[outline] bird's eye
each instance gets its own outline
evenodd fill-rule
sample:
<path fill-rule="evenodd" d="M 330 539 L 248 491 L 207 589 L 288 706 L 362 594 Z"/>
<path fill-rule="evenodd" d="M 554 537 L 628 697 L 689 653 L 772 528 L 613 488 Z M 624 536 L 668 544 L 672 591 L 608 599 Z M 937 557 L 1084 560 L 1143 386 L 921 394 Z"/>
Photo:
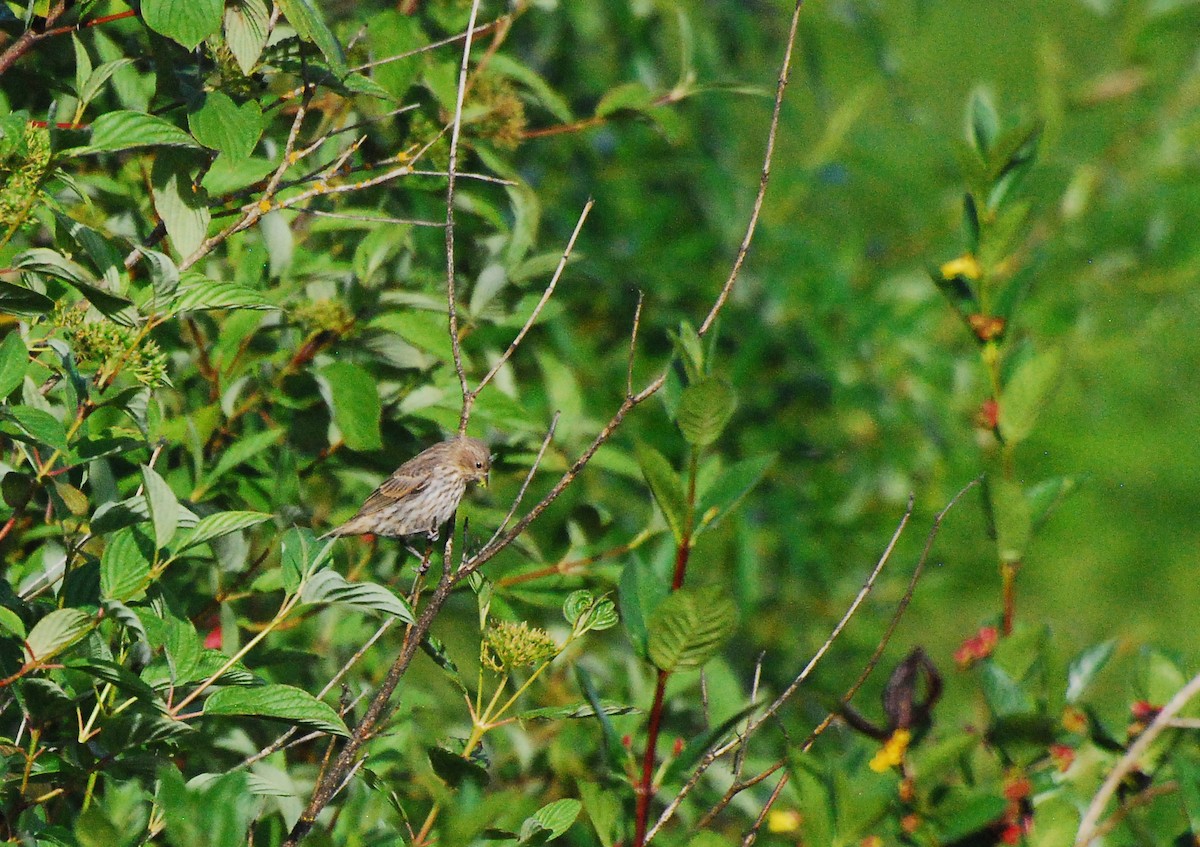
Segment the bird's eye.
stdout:
<path fill-rule="evenodd" d="M 477 469 L 482 469 L 483 465 L 484 464 L 480 461 L 476 461 L 475 465 Z"/>

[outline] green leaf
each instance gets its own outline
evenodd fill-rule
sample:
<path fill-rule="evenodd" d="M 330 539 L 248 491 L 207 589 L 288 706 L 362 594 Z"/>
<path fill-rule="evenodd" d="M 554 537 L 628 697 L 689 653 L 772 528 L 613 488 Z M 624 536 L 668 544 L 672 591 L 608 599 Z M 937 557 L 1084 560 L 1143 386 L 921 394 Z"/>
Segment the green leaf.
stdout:
<path fill-rule="evenodd" d="M 34 248 L 24 252 L 13 258 L 13 266 L 22 270 L 43 274 L 62 280 L 75 288 L 105 316 L 124 326 L 131 326 L 137 323 L 138 317 L 133 305 L 128 299 L 95 285 L 88 271 L 56 251 L 45 248 Z"/>
<path fill-rule="evenodd" d="M 145 496 L 149 509 L 156 544 L 159 549 L 165 548 L 174 536 L 178 527 L 180 514 L 178 501 L 174 493 L 166 482 L 158 473 L 148 466 L 143 466 L 141 471 Z"/>
<path fill-rule="evenodd" d="M 505 54 L 495 54 L 488 67 L 492 71 L 507 77 L 521 84 L 531 94 L 538 104 L 547 110 L 556 119 L 562 123 L 571 123 L 574 119 L 568 100 L 552 87 L 538 74 L 528 66 Z"/>
<path fill-rule="evenodd" d="M 620 577 L 618 596 L 622 622 L 636 652 L 642 658 L 648 658 L 648 620 L 656 608 L 668 596 L 670 589 L 669 583 L 660 577 L 646 561 L 635 555 L 624 568 Z"/>
<path fill-rule="evenodd" d="M 4 606 L 0 606 L 0 628 L 22 640 L 26 639 L 27 632 L 24 624 L 20 617 L 12 610 Z"/>
<path fill-rule="evenodd" d="M 584 809 L 592 823 L 602 847 L 613 847 L 618 838 L 620 822 L 623 818 L 621 800 L 615 793 L 604 789 L 594 782 L 581 781 L 577 783 Z"/>
<path fill-rule="evenodd" d="M 54 610 L 38 621 L 29 633 L 25 643 L 26 661 L 43 663 L 84 638 L 95 627 L 95 622 L 90 614 L 82 609 L 68 608 Z"/>
<path fill-rule="evenodd" d="M 581 802 L 575 799 L 565 798 L 547 804 L 537 811 L 530 819 L 549 832 L 546 840 L 551 840 L 561 837 L 573 824 L 582 808 Z"/>
<path fill-rule="evenodd" d="M 701 666 L 712 657 L 732 634 L 736 625 L 736 608 L 725 590 L 716 585 L 699 589 L 679 589 L 665 599 L 652 614 L 649 621 L 648 652 L 650 660 L 659 669 L 668 673 Z"/>
<path fill-rule="evenodd" d="M 191 497 L 195 500 L 208 491 L 218 480 L 235 467 L 254 458 L 260 453 L 278 442 L 284 434 L 284 429 L 270 429 L 244 436 L 231 444 L 222 454 L 217 464 L 201 481 Z"/>
<path fill-rule="evenodd" d="M 42 294 L 27 287 L 4 281 L 0 281 L 0 311 L 23 316 L 34 316 L 44 314 L 52 311 L 55 305 L 54 301 Z"/>
<path fill-rule="evenodd" d="M 115 73 L 124 67 L 133 63 L 133 58 L 122 58 L 103 63 L 92 71 L 79 89 L 78 94 L 79 98 L 84 105 L 88 104 L 98 96 L 102 88 Z"/>
<path fill-rule="evenodd" d="M 207 93 L 201 107 L 188 115 L 188 125 L 195 139 L 205 146 L 219 151 L 232 157 L 248 158 L 253 152 L 263 132 L 264 124 L 262 110 L 258 102 L 250 99 L 239 106 L 224 92 L 217 90 Z"/>
<path fill-rule="evenodd" d="M 447 321 L 445 313 L 413 310 L 406 310 L 387 313 L 371 320 L 369 326 L 374 329 L 380 329 L 397 334 L 411 345 L 434 355 L 445 361 L 451 361 L 451 345 L 447 329 Z"/>
<path fill-rule="evenodd" d="M 990 93 L 986 89 L 978 88 L 972 92 L 968 107 L 967 122 L 967 140 L 983 156 L 987 156 L 999 132 L 999 118 Z"/>
<path fill-rule="evenodd" d="M 236 716 L 243 715 L 283 721 L 298 726 L 345 737 L 349 737 L 349 731 L 334 709 L 301 689 L 292 686 L 279 684 L 270 684 L 248 688 L 234 687 L 222 689 L 211 695 L 204 703 L 204 715 Z"/>
<path fill-rule="evenodd" d="M 144 147 L 160 146 L 198 148 L 199 146 L 191 135 L 163 118 L 137 111 L 120 110 L 100 115 L 92 125 L 91 143 L 85 147 L 65 151 L 64 155 L 84 155 L 101 152 L 115 152 Z"/>
<path fill-rule="evenodd" d="M 146 24 L 153 30 L 177 42 L 190 51 L 219 29 L 222 16 L 223 0 L 142 0 L 141 11 Z"/>
<path fill-rule="evenodd" d="M 165 226 L 173 247 L 180 256 L 186 258 L 196 251 L 205 240 L 211 216 L 208 206 L 207 192 L 193 179 L 193 174 L 197 169 L 190 157 L 161 152 L 156 156 L 151 172 L 151 185 L 155 209 Z"/>
<path fill-rule="evenodd" d="M 589 591 L 581 589 L 571 593 L 563 604 L 563 616 L 571 624 L 575 633 L 580 634 L 593 630 L 602 630 L 610 628 L 618 622 L 616 610 L 612 602 L 605 597 L 596 597 Z"/>
<path fill-rule="evenodd" d="M 331 570 L 320 570 L 303 583 L 301 602 L 311 604 L 338 604 L 371 611 L 378 611 L 395 617 L 407 623 L 415 623 L 411 607 L 402 599 L 383 586 L 367 582 L 350 582 L 340 574 Z"/>
<path fill-rule="evenodd" d="M 186 272 L 181 276 L 175 296 L 167 311 L 171 314 L 193 311 L 217 309 L 277 309 L 278 307 L 269 301 L 264 292 L 232 282 L 213 280 L 193 272 Z"/>
<path fill-rule="evenodd" d="M 110 659 L 92 658 L 68 661 L 65 665 L 73 670 L 82 671 L 112 684 L 119 690 L 160 709 L 164 707 L 162 700 L 149 685 L 127 668 Z"/>
<path fill-rule="evenodd" d="M 986 482 L 986 491 L 994 523 L 999 560 L 1012 563 L 1022 561 L 1030 540 L 1032 528 L 1029 504 L 1020 486 L 1006 479 L 989 477 Z"/>
<path fill-rule="evenodd" d="M 30 406 L 18 405 L 0 407 L 0 414 L 16 423 L 19 429 L 34 441 L 64 453 L 68 451 L 66 431 L 61 422 L 48 412 Z"/>
<path fill-rule="evenodd" d="M 570 705 L 545 707 L 528 710 L 514 715 L 514 719 L 520 721 L 541 720 L 583 719 L 597 716 L 597 712 L 592 705 L 585 703 L 579 703 Z M 617 716 L 640 713 L 639 708 L 614 702 L 604 701 L 600 713 L 609 716 Z"/>
<path fill-rule="evenodd" d="M 234 532 L 254 526 L 272 518 L 269 514 L 250 511 L 228 511 L 205 516 L 194 527 L 179 538 L 175 551 L 179 553 Z"/>
<path fill-rule="evenodd" d="M 697 532 L 714 528 L 722 522 L 737 506 L 746 495 L 758 484 L 777 458 L 777 454 L 770 454 L 741 461 L 723 470 L 714 482 L 708 486 L 698 499 L 698 528 Z"/>
<path fill-rule="evenodd" d="M 1008 807 L 1008 802 L 1004 797 L 993 794 L 980 794 L 955 802 L 946 803 L 938 809 L 937 820 L 940 826 L 938 844 L 953 844 L 992 825 L 1006 814 Z"/>
<path fill-rule="evenodd" d="M 29 361 L 29 356 L 27 348 L 18 331 L 14 328 L 9 331 L 0 345 L 0 398 L 5 398 L 23 384 Z"/>
<path fill-rule="evenodd" d="M 1180 666 L 1172 657 L 1157 649 L 1143 648 L 1138 655 L 1136 670 L 1136 689 L 1140 698 L 1156 706 L 1164 705 L 1186 684 L 1187 678 Z"/>
<path fill-rule="evenodd" d="M 121 602 L 140 599 L 149 583 L 155 550 L 153 541 L 139 529 L 128 527 L 118 531 L 110 537 L 101 557 L 100 570 L 100 590 L 102 599 Z"/>
<path fill-rule="evenodd" d="M 677 542 L 682 544 L 687 518 L 688 507 L 679 477 L 662 454 L 651 447 L 639 444 L 636 449 L 637 458 L 644 477 Z"/>
<path fill-rule="evenodd" d="M 1194 751 L 1175 749 L 1171 755 L 1171 762 L 1179 783 L 1182 805 L 1188 817 L 1189 825 L 1192 834 L 1200 832 L 1200 761 Z"/>
<path fill-rule="evenodd" d="M 476 761 L 466 759 L 459 755 L 440 747 L 430 747 L 427 752 L 431 764 L 436 774 L 452 788 L 457 788 L 465 781 L 470 781 L 481 787 L 487 785 L 490 781 L 490 777 L 486 769 Z"/>
<path fill-rule="evenodd" d="M 346 59 L 341 45 L 326 24 L 318 7 L 312 0 L 278 0 L 278 5 L 287 20 L 303 39 L 315 43 L 322 53 L 335 75 L 342 78 L 347 72 Z"/>
<path fill-rule="evenodd" d="M 1111 639 L 1086 649 L 1077 655 L 1070 663 L 1068 669 L 1068 683 L 1065 695 L 1066 703 L 1073 704 L 1077 702 L 1100 670 L 1104 667 L 1115 652 L 1117 639 Z"/>
<path fill-rule="evenodd" d="M 595 111 L 595 116 L 603 118 L 622 110 L 642 111 L 653 104 L 654 96 L 648 87 L 640 82 L 630 82 L 618 86 L 606 92 L 597 105 Z"/>
<path fill-rule="evenodd" d="M 1028 715 L 1036 711 L 1034 700 L 1022 686 L 994 662 L 989 660 L 982 663 L 980 667 L 980 683 L 984 697 L 993 714 L 998 718 Z"/>
<path fill-rule="evenodd" d="M 256 66 L 268 39 L 270 12 L 265 0 L 231 0 L 226 7 L 224 15 L 224 34 L 226 43 L 243 73 L 250 76 Z"/>
<path fill-rule="evenodd" d="M 687 441 L 694 446 L 701 447 L 708 446 L 717 440 L 730 419 L 736 406 L 736 395 L 727 383 L 714 377 L 708 377 L 690 385 L 683 391 L 676 414 L 676 422 Z"/>
<path fill-rule="evenodd" d="M 295 527 L 284 533 L 281 543 L 281 564 L 284 588 L 289 593 L 295 592 L 300 586 L 306 574 L 314 573 L 327 564 L 331 557 L 332 541 L 326 541 L 315 538 L 314 533 L 306 528 Z"/>
<path fill-rule="evenodd" d="M 328 384 L 334 421 L 340 431 L 347 447 L 357 451 L 372 451 L 382 448 L 381 424 L 382 408 L 376 379 L 363 368 L 348 362 L 335 362 L 323 368 L 320 373 Z"/>
<path fill-rule="evenodd" d="M 1022 363 L 1009 379 L 1003 389 L 999 402 L 999 427 L 1001 435 L 1007 443 L 1014 444 L 1024 440 L 1031 432 L 1056 382 L 1062 359 L 1060 350 L 1054 349 L 1033 357 Z"/>

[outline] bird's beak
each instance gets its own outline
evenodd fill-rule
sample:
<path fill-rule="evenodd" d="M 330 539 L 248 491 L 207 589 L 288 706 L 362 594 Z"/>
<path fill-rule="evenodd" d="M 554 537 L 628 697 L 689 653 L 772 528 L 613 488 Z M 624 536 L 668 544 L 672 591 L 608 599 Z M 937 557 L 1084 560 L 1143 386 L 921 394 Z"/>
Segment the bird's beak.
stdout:
<path fill-rule="evenodd" d="M 484 474 L 482 478 L 479 481 L 479 485 L 483 488 L 487 488 L 489 483 L 489 473 Z"/>

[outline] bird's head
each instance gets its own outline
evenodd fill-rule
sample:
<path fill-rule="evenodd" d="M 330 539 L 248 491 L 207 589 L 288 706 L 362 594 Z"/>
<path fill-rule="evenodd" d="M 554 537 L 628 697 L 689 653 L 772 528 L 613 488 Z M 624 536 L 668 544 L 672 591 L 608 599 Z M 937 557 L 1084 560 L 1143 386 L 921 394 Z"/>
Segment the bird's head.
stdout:
<path fill-rule="evenodd" d="M 478 439 L 467 437 L 462 437 L 455 440 L 454 447 L 453 460 L 462 476 L 469 482 L 476 482 L 486 487 L 491 463 L 491 457 L 486 443 Z"/>

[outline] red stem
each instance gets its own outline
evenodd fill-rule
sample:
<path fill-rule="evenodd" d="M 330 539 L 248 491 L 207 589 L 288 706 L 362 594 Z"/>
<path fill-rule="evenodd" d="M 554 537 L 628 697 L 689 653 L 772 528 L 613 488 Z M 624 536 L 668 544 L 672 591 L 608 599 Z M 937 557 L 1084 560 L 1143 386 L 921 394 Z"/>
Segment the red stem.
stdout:
<path fill-rule="evenodd" d="M 657 743 L 660 732 L 665 702 L 665 688 L 669 672 L 659 669 L 653 703 L 648 721 L 646 749 L 643 758 L 641 780 L 634 786 L 637 799 L 633 847 L 644 847 L 648 825 L 650 801 L 653 794 L 653 782 Z M 672 592 L 679 590 L 684 582 L 690 553 L 696 493 L 695 487 L 698 461 L 698 454 L 694 449 L 690 458 L 687 500 L 687 513 L 683 532 L 677 550 L 672 582 Z"/>

